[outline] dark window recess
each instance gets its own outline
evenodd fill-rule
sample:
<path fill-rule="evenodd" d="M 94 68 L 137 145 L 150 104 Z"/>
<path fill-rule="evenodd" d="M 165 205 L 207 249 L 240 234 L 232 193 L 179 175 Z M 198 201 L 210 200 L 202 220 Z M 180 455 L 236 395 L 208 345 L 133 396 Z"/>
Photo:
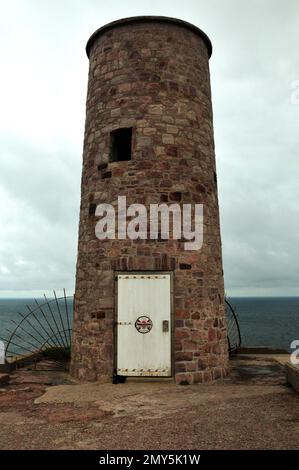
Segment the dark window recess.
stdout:
<path fill-rule="evenodd" d="M 98 311 L 100 312 L 95 312 L 91 313 L 91 318 L 94 319 L 99 319 L 97 320 L 105 318 L 106 315 L 104 311 Z"/>
<path fill-rule="evenodd" d="M 180 263 L 182 264 L 179 265 L 181 270 L 188 270 L 192 268 L 193 267 L 189 264 Z"/>
<path fill-rule="evenodd" d="M 126 161 L 131 160 L 132 135 L 132 128 L 121 128 L 111 132 L 111 141 L 110 160 L 114 162 L 119 161 Z"/>
<path fill-rule="evenodd" d="M 110 178 L 111 178 L 112 174 L 112 172 L 110 171 L 106 171 L 108 172 L 104 172 L 102 173 L 102 177 L 103 179 Z"/>
<path fill-rule="evenodd" d="M 99 165 L 98 166 L 98 171 L 102 171 L 107 169 L 108 165 L 107 163 L 103 163 Z"/>
<path fill-rule="evenodd" d="M 96 210 L 97 205 L 94 203 L 90 203 L 89 206 L 89 215 L 94 215 Z"/>

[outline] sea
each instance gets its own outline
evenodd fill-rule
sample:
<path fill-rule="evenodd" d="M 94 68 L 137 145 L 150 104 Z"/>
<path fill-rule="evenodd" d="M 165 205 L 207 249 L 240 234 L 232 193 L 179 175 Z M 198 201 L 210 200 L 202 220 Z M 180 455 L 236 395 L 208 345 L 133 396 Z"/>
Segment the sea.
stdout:
<path fill-rule="evenodd" d="M 234 308 L 239 322 L 243 347 L 258 347 L 263 346 L 267 347 L 280 348 L 291 351 L 291 343 L 295 340 L 299 340 L 299 297 L 236 297 L 232 297 L 228 299 Z M 8 330 L 11 331 L 21 319 L 20 313 L 24 315 L 29 312 L 28 306 L 32 309 L 37 307 L 33 299 L 6 299 L 2 298 L 0 301 L 0 338 L 8 338 L 9 334 Z M 72 322 L 72 299 L 68 299 L 68 309 L 70 313 L 70 322 Z M 45 309 L 45 313 L 50 316 L 50 311 Z M 35 324 L 35 328 L 39 328 L 39 324 Z M 38 303 L 43 303 L 41 298 Z"/>
<path fill-rule="evenodd" d="M 238 319 L 241 333 L 241 345 L 245 347 L 260 347 L 262 346 L 274 348 L 280 348 L 288 351 L 292 351 L 291 344 L 294 340 L 299 341 L 299 297 L 232 297 L 228 299 L 235 311 Z"/>

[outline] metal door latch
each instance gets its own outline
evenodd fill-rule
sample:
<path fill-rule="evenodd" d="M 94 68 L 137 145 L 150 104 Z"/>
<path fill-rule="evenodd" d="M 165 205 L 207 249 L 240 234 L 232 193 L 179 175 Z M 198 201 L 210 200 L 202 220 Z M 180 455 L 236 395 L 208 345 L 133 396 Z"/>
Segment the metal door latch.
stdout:
<path fill-rule="evenodd" d="M 168 332 L 169 330 L 169 321 L 167 320 L 163 320 L 162 325 L 162 331 L 164 332 Z"/>

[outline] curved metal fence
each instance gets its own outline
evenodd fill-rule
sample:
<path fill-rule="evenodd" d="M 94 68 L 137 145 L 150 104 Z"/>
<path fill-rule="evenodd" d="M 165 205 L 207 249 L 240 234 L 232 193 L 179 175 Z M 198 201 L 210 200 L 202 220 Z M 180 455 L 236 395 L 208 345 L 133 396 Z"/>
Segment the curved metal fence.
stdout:
<path fill-rule="evenodd" d="M 49 360 L 61 367 L 69 360 L 70 356 L 72 326 L 73 310 L 73 296 L 67 296 L 64 288 L 62 297 L 57 297 L 56 292 L 53 291 L 54 297 L 50 300 L 44 294 L 44 301 L 34 299 L 34 305 L 27 305 L 27 313 L 17 312 L 18 319 L 11 319 L 10 323 L 11 327 L 7 329 L 7 336 L 2 339 L 5 345 L 5 358 L 8 363 L 27 361 L 32 361 Z"/>
<path fill-rule="evenodd" d="M 235 310 L 229 301 L 225 298 L 225 304 L 227 320 L 227 333 L 229 353 L 231 354 L 238 349 L 241 345 L 241 333 L 237 315 Z"/>

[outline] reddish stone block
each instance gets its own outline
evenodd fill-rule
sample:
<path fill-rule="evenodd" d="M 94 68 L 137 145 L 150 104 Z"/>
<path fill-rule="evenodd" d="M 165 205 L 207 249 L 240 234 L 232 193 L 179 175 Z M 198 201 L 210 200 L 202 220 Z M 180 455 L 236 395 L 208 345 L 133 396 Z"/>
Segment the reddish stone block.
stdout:
<path fill-rule="evenodd" d="M 196 351 L 197 349 L 197 343 L 194 341 L 187 340 L 183 340 L 183 350 L 186 351 Z"/>
<path fill-rule="evenodd" d="M 175 331 L 175 339 L 179 340 L 180 339 L 189 339 L 190 337 L 190 330 L 187 328 L 176 328 Z"/>
<path fill-rule="evenodd" d="M 212 342 L 217 340 L 217 330 L 210 328 L 208 334 L 208 339 L 211 343 Z"/>
<path fill-rule="evenodd" d="M 195 362 L 187 362 L 186 365 L 186 372 L 195 372 L 197 369 L 197 363 Z"/>
<path fill-rule="evenodd" d="M 175 380 L 177 385 L 190 385 L 194 383 L 194 374 L 190 373 L 176 373 Z"/>
<path fill-rule="evenodd" d="M 203 372 L 196 372 L 193 374 L 194 382 L 195 383 L 202 383 L 204 381 L 203 378 Z"/>
<path fill-rule="evenodd" d="M 192 361 L 193 359 L 193 352 L 180 351 L 180 352 L 175 353 L 175 360 L 176 362 L 185 361 Z"/>
<path fill-rule="evenodd" d="M 190 317 L 190 313 L 186 311 L 178 310 L 176 310 L 175 315 L 176 319 L 189 319 Z"/>
<path fill-rule="evenodd" d="M 176 362 L 175 367 L 175 371 L 176 373 L 185 372 L 186 370 L 186 364 L 183 362 Z"/>
<path fill-rule="evenodd" d="M 165 147 L 165 151 L 166 155 L 170 156 L 177 157 L 178 153 L 178 149 L 177 146 L 173 145 L 166 145 Z"/>
<path fill-rule="evenodd" d="M 174 350 L 177 351 L 182 351 L 183 347 L 182 342 L 182 340 L 175 340 L 174 345 Z"/>
<path fill-rule="evenodd" d="M 197 362 L 198 370 L 205 370 L 208 366 L 204 360 L 200 358 L 199 358 Z"/>
<path fill-rule="evenodd" d="M 191 319 L 200 319 L 201 317 L 201 316 L 200 312 L 195 312 L 191 314 Z"/>
<path fill-rule="evenodd" d="M 211 370 L 204 370 L 203 373 L 203 382 L 210 382 L 214 379 L 213 378 Z"/>
<path fill-rule="evenodd" d="M 200 340 L 204 337 L 203 336 L 202 331 L 198 330 L 191 330 L 190 335 L 191 340 L 195 341 Z"/>

